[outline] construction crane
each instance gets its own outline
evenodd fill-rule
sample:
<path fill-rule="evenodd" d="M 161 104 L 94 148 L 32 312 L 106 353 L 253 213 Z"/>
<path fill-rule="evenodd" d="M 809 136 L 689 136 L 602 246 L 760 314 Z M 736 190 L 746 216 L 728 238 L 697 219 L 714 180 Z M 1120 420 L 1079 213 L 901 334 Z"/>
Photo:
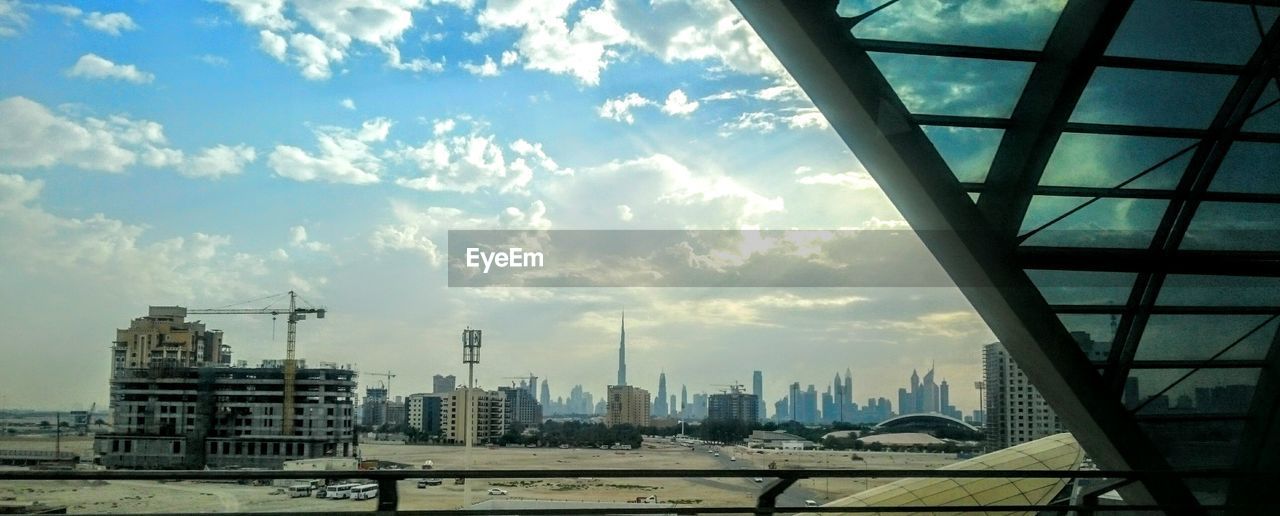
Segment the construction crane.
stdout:
<path fill-rule="evenodd" d="M 288 309 L 269 307 L 254 309 L 230 308 L 202 309 L 188 309 L 187 314 L 198 314 L 221 315 L 226 314 L 257 315 L 286 316 L 287 324 L 287 339 L 286 356 L 283 366 L 284 375 L 282 422 L 281 426 L 283 435 L 294 435 L 294 403 L 296 376 L 296 322 L 306 319 L 306 314 L 315 314 L 317 319 L 323 319 L 326 314 L 326 308 L 298 308 L 297 303 L 297 294 L 293 291 L 288 291 L 289 305 Z"/>
<path fill-rule="evenodd" d="M 360 374 L 375 376 L 382 376 L 387 379 L 386 384 L 386 395 L 388 400 L 392 399 L 390 398 L 391 389 L 391 381 L 396 375 L 389 370 L 385 373 L 379 373 L 369 372 L 370 373 L 361 372 L 357 373 Z"/>
<path fill-rule="evenodd" d="M 721 393 L 732 393 L 736 394 L 741 393 L 745 391 L 745 386 L 740 383 L 735 381 L 733 384 L 715 384 L 711 387 L 719 387 L 722 389 L 719 389 Z"/>

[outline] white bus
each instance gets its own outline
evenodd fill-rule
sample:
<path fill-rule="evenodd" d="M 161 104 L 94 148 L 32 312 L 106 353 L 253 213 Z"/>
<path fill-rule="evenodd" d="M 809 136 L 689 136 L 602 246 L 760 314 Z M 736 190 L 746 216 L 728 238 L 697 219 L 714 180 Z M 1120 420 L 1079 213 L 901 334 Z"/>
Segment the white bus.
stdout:
<path fill-rule="evenodd" d="M 378 484 L 365 484 L 356 486 L 350 489 L 350 498 L 353 500 L 376 499 L 378 496 Z"/>
<path fill-rule="evenodd" d="M 287 491 L 289 498 L 294 498 L 307 497 L 311 496 L 313 488 L 311 484 L 296 484 L 288 487 Z"/>
<path fill-rule="evenodd" d="M 339 484 L 326 487 L 326 499 L 345 499 L 350 497 L 351 491 L 355 486 L 356 488 L 358 484 Z"/>

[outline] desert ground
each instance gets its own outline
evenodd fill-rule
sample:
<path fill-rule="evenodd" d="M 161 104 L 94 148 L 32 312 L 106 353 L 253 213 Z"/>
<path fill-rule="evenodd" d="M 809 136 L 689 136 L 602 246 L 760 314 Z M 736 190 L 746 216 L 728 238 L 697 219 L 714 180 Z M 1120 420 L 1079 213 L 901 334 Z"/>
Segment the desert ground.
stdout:
<path fill-rule="evenodd" d="M 884 468 L 933 469 L 956 461 L 953 455 L 859 452 L 860 461 L 851 460 L 851 452 L 805 451 L 768 451 L 761 453 L 738 447 L 722 447 L 718 458 L 701 445 L 694 450 L 663 441 L 646 441 L 642 449 L 625 451 L 586 449 L 524 448 L 472 449 L 473 468 L 534 469 L 712 469 L 767 468 L 772 461 L 779 469 L 832 468 Z M 28 482 L 0 482 L 0 503 L 39 501 L 51 505 L 66 505 L 71 513 L 222 512 L 241 511 L 332 511 L 371 510 L 375 502 L 288 497 L 274 487 L 187 481 L 163 482 L 139 481 L 32 481 Z M 493 486 L 506 490 L 508 499 L 595 501 L 624 501 L 651 495 L 663 502 L 709 505 L 751 505 L 770 478 L 759 484 L 748 478 L 690 479 L 607 479 L 570 477 L 559 479 L 501 479 L 468 481 L 465 487 L 446 480 L 445 485 L 419 489 L 411 479 L 399 483 L 400 509 L 444 509 L 466 507 L 469 487 L 471 504 L 490 498 L 486 491 Z M 419 466 L 429 459 L 436 469 L 466 468 L 465 450 L 461 447 L 404 445 L 398 443 L 368 442 L 361 444 L 362 457 Z M 785 493 L 779 505 L 800 505 L 806 499 L 825 502 L 892 481 L 888 479 L 823 479 L 802 481 Z M 41 438 L 0 438 L 0 449 L 54 449 L 53 439 Z M 91 440 L 86 437 L 67 437 L 62 440 L 62 449 L 79 452 L 84 457 L 91 457 Z"/>

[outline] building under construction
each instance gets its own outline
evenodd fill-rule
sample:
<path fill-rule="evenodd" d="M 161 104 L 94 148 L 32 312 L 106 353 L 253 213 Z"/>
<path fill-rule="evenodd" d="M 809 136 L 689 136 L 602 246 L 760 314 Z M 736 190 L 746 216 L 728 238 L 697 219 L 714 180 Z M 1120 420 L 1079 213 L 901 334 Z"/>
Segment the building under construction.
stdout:
<path fill-rule="evenodd" d="M 193 469 L 229 467 L 280 467 L 285 460 L 325 457 L 355 456 L 354 407 L 356 371 L 328 363 L 312 369 L 297 360 L 291 369 L 281 360 L 265 361 L 260 367 L 230 366 L 230 347 L 222 343 L 222 332 L 207 330 L 200 322 L 185 322 L 187 310 L 181 307 L 152 307 L 148 316 L 133 320 L 130 329 L 118 330 L 113 350 L 113 368 L 110 382 L 111 406 L 114 426 L 111 432 L 95 436 L 95 450 L 106 467 L 150 469 Z M 287 392 L 293 393 L 291 403 L 285 402 Z"/>

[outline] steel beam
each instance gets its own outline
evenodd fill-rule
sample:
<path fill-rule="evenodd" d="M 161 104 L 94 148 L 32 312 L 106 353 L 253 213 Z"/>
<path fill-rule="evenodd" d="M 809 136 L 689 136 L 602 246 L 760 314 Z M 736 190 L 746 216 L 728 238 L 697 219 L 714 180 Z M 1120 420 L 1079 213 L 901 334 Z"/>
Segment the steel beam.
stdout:
<path fill-rule="evenodd" d="M 1280 471 L 1280 327 L 1278 327 L 1260 373 L 1242 435 L 1235 465 L 1238 471 Z M 1272 491 L 1274 484 L 1257 480 L 1237 479 L 1231 482 L 1227 499 L 1229 503 L 1239 502 L 1246 503 L 1250 500 L 1258 502 L 1274 502 Z"/>
<path fill-rule="evenodd" d="M 1162 272 L 1170 274 L 1215 275 L 1258 277 L 1280 277 L 1280 252 L 1208 251 L 1180 251 L 1169 255 L 1144 249 L 1083 248 L 1038 246 L 1021 246 L 1017 251 L 1018 262 L 1023 269 L 1045 270 L 1142 273 L 1147 272 Z"/>
<path fill-rule="evenodd" d="M 986 189 L 978 202 L 978 208 L 997 230 L 1011 236 L 1016 236 L 1026 215 L 1033 193 L 1068 121 L 1108 46 L 1132 4 L 1132 0 L 1078 0 L 1067 3 L 1046 43 L 1042 59 L 1034 67 L 1010 117 L 1011 126 L 1004 132 L 985 182 Z"/>
<path fill-rule="evenodd" d="M 1280 19 L 1276 19 L 1268 30 L 1246 65 L 1246 72 L 1239 77 L 1227 95 L 1188 163 L 1175 190 L 1176 194 L 1169 203 L 1149 247 L 1150 251 L 1169 256 L 1177 252 L 1196 213 L 1202 197 L 1207 191 L 1218 170 L 1261 96 L 1280 68 Z M 1147 319 L 1158 298 L 1166 276 L 1163 271 L 1140 273 L 1129 298 L 1129 308 L 1117 334 L 1105 380 L 1115 392 L 1120 392 L 1128 375 L 1129 364 L 1135 355 L 1145 329 Z"/>
<path fill-rule="evenodd" d="M 914 229 L 920 230 L 921 239 L 958 285 L 960 289 L 1091 456 L 1104 467 L 1168 470 L 1169 465 L 1119 401 L 1098 385 L 1096 371 L 1022 269 L 1015 262 L 1013 237 L 992 229 L 865 50 L 849 32 L 849 22 L 835 15 L 835 1 L 777 0 L 733 0 L 736 6 L 800 85 Z M 1141 503 L 1155 502 L 1187 508 L 1187 512 L 1199 513 L 1197 502 L 1184 483 L 1152 478 L 1125 491 L 1126 500 Z"/>

